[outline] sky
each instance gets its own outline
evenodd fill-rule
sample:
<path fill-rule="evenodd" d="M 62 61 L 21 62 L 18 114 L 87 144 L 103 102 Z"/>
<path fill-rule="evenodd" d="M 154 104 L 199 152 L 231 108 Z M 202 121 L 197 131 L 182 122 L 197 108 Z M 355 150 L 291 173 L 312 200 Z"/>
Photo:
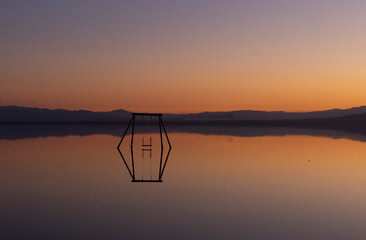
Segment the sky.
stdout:
<path fill-rule="evenodd" d="M 344 108 L 366 105 L 366 0 L 244 0 L 240 1 L 228 0 L 142 0 L 120 1 L 70 0 L 56 1 L 49 0 L 17 1 L 1 0 L 0 5 L 0 106 L 13 105 L 48 108 L 82 109 L 104 111 L 116 109 L 124 109 L 137 112 L 167 112 L 180 113 L 208 111 L 253 110 L 265 110 L 272 111 L 283 110 L 292 112 Z"/>

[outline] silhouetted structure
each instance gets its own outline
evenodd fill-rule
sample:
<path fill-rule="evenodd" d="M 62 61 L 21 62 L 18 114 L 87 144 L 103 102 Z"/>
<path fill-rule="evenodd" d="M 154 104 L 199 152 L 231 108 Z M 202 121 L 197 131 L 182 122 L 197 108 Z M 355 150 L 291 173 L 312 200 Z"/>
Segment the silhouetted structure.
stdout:
<path fill-rule="evenodd" d="M 132 113 L 132 117 L 128 124 L 128 125 L 117 147 L 119 153 L 132 179 L 132 182 L 162 182 L 162 177 L 165 170 L 166 164 L 170 154 L 171 148 L 171 144 L 162 119 L 162 114 L 158 113 Z M 135 130 L 136 116 L 150 116 L 150 118 L 154 117 L 158 117 L 158 122 L 159 128 L 161 149 L 160 154 L 160 161 L 158 179 L 149 179 L 151 180 L 138 179 L 136 178 L 135 169 L 135 163 L 133 145 L 134 147 L 134 138 Z M 125 158 L 120 149 L 120 147 L 127 133 L 132 125 L 131 134 L 131 138 L 130 147 L 131 155 L 132 171 L 127 163 Z M 145 143 L 142 137 L 142 157 L 144 157 L 144 152 L 146 151 L 150 152 L 150 159 L 152 155 L 152 138 L 150 137 L 149 143 Z M 163 152 L 164 148 L 163 137 L 163 130 L 169 147 L 164 163 L 163 160 Z"/>

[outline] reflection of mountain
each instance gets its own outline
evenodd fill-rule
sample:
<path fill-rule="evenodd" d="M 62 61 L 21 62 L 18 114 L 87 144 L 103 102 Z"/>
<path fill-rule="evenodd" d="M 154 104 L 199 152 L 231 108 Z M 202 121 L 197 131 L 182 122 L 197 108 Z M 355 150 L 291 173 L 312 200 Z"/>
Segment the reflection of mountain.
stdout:
<path fill-rule="evenodd" d="M 95 112 L 82 110 L 78 111 L 41 109 L 37 108 L 31 108 L 11 106 L 0 107 L 0 122 L 82 122 L 116 122 L 130 119 L 130 112 L 123 110 L 118 110 L 106 112 Z M 274 112 L 256 111 L 245 110 L 241 111 L 221 112 L 206 112 L 194 114 L 165 114 L 163 118 L 167 121 L 201 121 L 236 120 L 278 120 L 301 119 L 313 119 L 334 118 L 365 113 L 366 113 L 366 106 L 347 109 L 335 109 L 323 111 L 296 113 L 289 113 L 281 111 Z"/>
<path fill-rule="evenodd" d="M 168 133 L 195 133 L 207 135 L 223 135 L 248 137 L 269 136 L 300 135 L 321 136 L 333 138 L 345 138 L 360 141 L 366 141 L 366 125 L 350 125 L 342 126 L 342 125 L 325 128 L 320 127 L 300 126 L 293 125 L 285 126 L 271 126 L 268 122 L 266 126 L 260 126 L 260 124 L 256 126 L 236 126 L 228 124 L 207 124 L 203 123 L 189 124 L 180 124 L 166 123 Z M 31 138 L 55 136 L 59 137 L 75 135 L 78 136 L 83 136 L 95 134 L 105 134 L 120 137 L 122 134 L 128 122 L 116 124 L 77 124 L 73 123 L 65 124 L 0 124 L 0 139 L 16 139 Z"/>

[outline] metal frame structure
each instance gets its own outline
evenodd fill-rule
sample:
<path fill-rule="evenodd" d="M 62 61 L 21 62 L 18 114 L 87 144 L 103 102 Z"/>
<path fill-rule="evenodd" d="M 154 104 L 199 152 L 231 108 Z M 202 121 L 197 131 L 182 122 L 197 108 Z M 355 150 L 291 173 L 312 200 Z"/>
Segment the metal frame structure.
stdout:
<path fill-rule="evenodd" d="M 132 182 L 162 182 L 162 178 L 170 152 L 172 147 L 166 130 L 164 124 L 162 120 L 162 115 L 164 114 L 158 113 L 131 113 L 132 117 L 128 124 L 128 125 L 117 147 L 118 151 L 121 156 L 124 163 L 132 179 Z M 146 180 L 136 179 L 135 170 L 134 158 L 133 149 L 134 135 L 136 116 L 151 116 L 158 117 L 159 121 L 159 127 L 161 147 L 160 161 L 159 172 L 159 178 L 156 180 Z M 132 172 L 128 165 L 120 149 L 120 147 L 131 125 L 132 124 L 131 140 L 130 145 L 131 154 L 132 168 Z M 164 148 L 163 139 L 163 135 L 162 130 L 164 131 L 169 147 L 169 149 L 163 165 L 163 152 Z M 146 146 L 150 146 L 151 148 L 151 145 L 143 145 L 143 147 Z M 147 149 L 143 149 L 143 151 L 145 150 Z"/>

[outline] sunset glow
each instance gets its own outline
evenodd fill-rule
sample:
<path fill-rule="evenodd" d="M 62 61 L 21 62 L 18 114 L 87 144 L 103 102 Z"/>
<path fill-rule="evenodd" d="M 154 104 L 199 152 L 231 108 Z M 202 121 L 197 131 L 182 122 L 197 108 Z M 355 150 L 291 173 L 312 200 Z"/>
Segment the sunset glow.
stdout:
<path fill-rule="evenodd" d="M 358 0 L 342 1 L 335 0 L 309 1 L 278 0 L 256 1 L 145 1 L 117 1 L 106 3 L 102 1 L 57 1 L 36 1 L 20 4 L 15 1 L 1 1 L 0 6 L 0 105 L 14 105 L 34 107 L 99 110 L 125 109 L 132 111 L 186 112 L 251 109 L 261 110 L 309 111 L 360 106 L 366 104 L 366 30 L 366 2 Z"/>

